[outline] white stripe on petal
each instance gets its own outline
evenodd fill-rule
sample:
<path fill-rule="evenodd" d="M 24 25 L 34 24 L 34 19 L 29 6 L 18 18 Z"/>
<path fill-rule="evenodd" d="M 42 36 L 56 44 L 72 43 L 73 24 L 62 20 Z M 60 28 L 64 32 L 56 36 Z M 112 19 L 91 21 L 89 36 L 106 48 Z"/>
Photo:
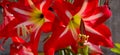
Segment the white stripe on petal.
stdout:
<path fill-rule="evenodd" d="M 60 38 L 67 33 L 68 29 L 68 28 L 67 26 L 65 30 L 64 30 L 60 36 Z"/>
<path fill-rule="evenodd" d="M 70 20 L 72 19 L 72 14 L 67 10 L 66 9 L 65 13 Z"/>
<path fill-rule="evenodd" d="M 46 18 L 45 17 L 45 22 L 50 22 L 50 20 Z"/>
<path fill-rule="evenodd" d="M 93 15 L 87 18 L 82 19 L 85 21 L 96 20 L 94 19 L 99 18 L 104 15 L 103 14 L 103 13 L 100 13 Z"/>
<path fill-rule="evenodd" d="M 88 3 L 88 0 L 84 0 L 84 2 L 82 6 L 82 7 L 78 13 L 80 15 L 84 12 L 87 7 Z"/>
<path fill-rule="evenodd" d="M 46 1 L 43 1 L 40 5 L 40 10 L 42 11 L 43 6 L 45 5 Z"/>
<path fill-rule="evenodd" d="M 30 12 L 28 12 L 24 10 L 18 8 L 14 8 L 12 9 L 19 13 L 25 15 L 30 15 Z"/>
<path fill-rule="evenodd" d="M 31 7 L 34 6 L 33 2 L 31 0 L 27 0 L 29 4 Z"/>
<path fill-rule="evenodd" d="M 16 41 L 21 42 L 17 37 L 15 37 Z"/>
<path fill-rule="evenodd" d="M 7 16 L 12 16 L 14 15 L 10 13 L 10 11 L 9 13 L 5 7 L 5 12 Z"/>
<path fill-rule="evenodd" d="M 14 15 L 10 13 L 10 11 L 9 13 L 5 7 L 5 10 L 6 16 L 10 17 L 10 19 L 9 17 L 10 21 L 14 19 L 16 18 L 13 16 Z"/>
<path fill-rule="evenodd" d="M 98 35 L 103 36 L 103 35 L 94 29 L 86 25 L 85 24 L 85 29 L 90 32 Z"/>
<path fill-rule="evenodd" d="M 78 34 L 75 28 L 73 29 L 71 29 L 72 35 L 75 41 L 76 39 L 77 41 L 78 35 L 77 37 Z"/>
<path fill-rule="evenodd" d="M 26 26 L 32 24 L 32 22 L 27 21 L 22 23 L 21 23 L 16 26 L 15 28 L 21 27 L 21 26 L 25 25 Z"/>
<path fill-rule="evenodd" d="M 39 29 L 42 27 L 38 27 L 35 31 L 36 31 L 34 36 L 36 39 L 37 35 L 38 33 L 39 35 Z"/>

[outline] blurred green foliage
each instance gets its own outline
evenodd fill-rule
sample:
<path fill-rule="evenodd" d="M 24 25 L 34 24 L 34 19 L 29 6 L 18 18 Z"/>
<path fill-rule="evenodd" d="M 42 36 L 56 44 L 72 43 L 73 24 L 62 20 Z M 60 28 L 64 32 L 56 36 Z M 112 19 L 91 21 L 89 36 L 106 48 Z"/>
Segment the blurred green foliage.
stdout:
<path fill-rule="evenodd" d="M 115 47 L 110 50 L 115 53 L 120 54 L 120 43 L 115 43 Z"/>

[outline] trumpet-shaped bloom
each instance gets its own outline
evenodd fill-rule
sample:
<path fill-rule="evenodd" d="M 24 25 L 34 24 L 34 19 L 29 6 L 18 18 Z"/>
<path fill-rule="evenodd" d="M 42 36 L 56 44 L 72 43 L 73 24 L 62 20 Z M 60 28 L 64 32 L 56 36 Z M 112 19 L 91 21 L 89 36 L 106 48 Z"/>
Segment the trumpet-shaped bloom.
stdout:
<path fill-rule="evenodd" d="M 66 46 L 71 46 L 73 51 L 73 52 L 77 53 L 79 46 L 81 49 L 81 46 L 84 47 L 84 43 L 91 43 L 87 45 L 91 48 L 92 52 L 94 52 L 94 50 L 98 53 L 102 53 L 99 48 L 98 46 L 113 47 L 112 43 L 110 30 L 108 29 L 109 28 L 102 23 L 104 22 L 111 16 L 111 12 L 108 8 L 107 1 L 103 6 L 99 6 L 98 4 L 99 0 L 19 0 L 15 2 L 11 2 L 7 0 L 2 0 L 0 4 L 3 8 L 4 18 L 4 20 L 1 26 L 0 27 L 0 39 L 5 37 L 5 41 L 10 36 L 13 42 L 10 47 L 11 47 L 11 49 L 10 54 L 13 55 L 17 54 L 20 55 L 37 55 L 37 53 L 38 45 L 41 33 L 42 32 L 52 32 L 51 36 L 47 39 L 44 45 L 44 49 L 45 55 L 54 55 L 55 51 L 59 50 L 60 49 L 68 47 Z M 19 37 L 21 36 L 28 37 L 29 39 L 30 40 L 26 40 Z M 82 43 L 80 47 L 78 43 Z M 83 37 L 81 36 L 84 35 Z M 93 54 L 95 53 L 90 53 Z M 89 35 L 89 39 L 88 37 Z M 91 47 L 92 46 L 94 47 Z"/>
<path fill-rule="evenodd" d="M 91 36 L 88 38 L 88 42 L 92 42 L 90 43 L 100 46 L 113 47 L 112 41 L 111 39 L 111 35 L 110 30 L 102 23 L 105 21 L 111 16 L 111 12 L 108 8 L 108 5 L 104 4 L 106 5 L 100 6 L 98 4 L 98 0 L 85 0 L 81 2 L 83 2 L 81 6 L 78 8 L 80 10 L 73 9 L 74 6 L 76 9 L 75 5 L 71 5 L 67 3 L 63 3 L 66 1 L 61 1 L 59 0 L 54 3 L 56 5 L 53 5 L 53 10 L 54 8 L 56 12 L 60 18 L 61 21 L 62 19 L 62 24 L 60 28 L 56 29 L 51 36 L 46 42 L 44 46 L 45 55 L 54 55 L 54 52 L 59 49 L 66 48 L 64 47 L 70 46 L 75 50 L 73 51 L 78 51 L 74 48 L 76 47 L 76 43 L 79 37 L 77 36 L 80 34 L 85 34 Z M 82 22 L 84 27 L 82 28 L 79 26 L 83 25 L 81 24 Z M 76 1 L 80 2 L 77 0 L 76 0 Z M 74 10 L 69 10 L 72 9 Z M 79 12 L 76 12 L 77 11 Z M 74 13 L 75 12 L 77 13 Z M 106 31 L 103 31 L 104 30 Z"/>
<path fill-rule="evenodd" d="M 39 1 L 39 3 L 37 3 L 37 1 L 35 0 L 34 1 L 36 1 L 36 3 L 34 3 L 34 2 L 30 0 L 20 0 L 17 2 L 10 2 L 6 0 L 6 1 L 4 0 L 3 4 L 1 5 L 5 5 L 2 7 L 6 7 L 3 9 L 5 14 L 4 16 L 4 20 L 5 18 L 3 25 L 2 23 L 0 30 L 1 28 L 0 33 L 1 31 L 0 36 L 1 38 L 5 37 L 6 38 L 11 37 L 13 42 L 13 45 L 16 45 L 16 41 L 19 44 L 23 45 L 23 47 L 23 49 L 21 50 L 25 50 L 26 47 L 26 49 L 29 47 L 24 46 L 25 43 L 26 45 L 26 41 L 23 39 L 18 37 L 18 36 L 22 36 L 21 35 L 26 37 L 30 35 L 27 35 L 28 33 L 32 36 L 30 36 L 30 41 L 28 42 L 31 42 L 33 44 L 32 47 L 36 47 L 31 49 L 34 53 L 33 54 L 37 55 L 38 43 L 39 43 L 40 35 L 41 31 L 47 32 L 51 31 L 52 22 L 54 21 L 54 16 L 50 10 L 48 10 L 49 6 L 48 6 L 51 2 L 49 4 L 49 0 L 48 2 L 44 1 Z M 16 46 L 11 46 L 11 48 L 13 47 L 10 52 L 11 52 L 11 55 L 15 53 L 14 51 L 19 51 L 19 50 L 21 51 L 20 49 L 13 49 L 18 47 Z M 26 53 L 18 53 L 18 52 L 15 54 L 28 54 Z M 9 2 L 8 4 L 4 4 L 4 3 L 8 2 Z M 7 20 L 11 19 L 10 20 L 10 21 Z M 50 27 L 47 27 L 48 26 Z"/>
<path fill-rule="evenodd" d="M 78 21 L 82 19 L 84 23 L 86 32 L 90 32 L 99 36 L 103 37 L 103 36 L 109 40 L 110 43 L 111 41 L 111 34 L 109 28 L 104 25 L 103 22 L 107 20 L 111 15 L 111 11 L 109 9 L 108 5 L 106 5 L 106 4 L 102 6 L 98 6 L 98 0 L 95 1 L 91 0 L 84 0 L 84 1 L 80 10 L 75 14 L 72 14 L 75 16 L 70 16 L 72 15 L 68 12 L 67 11 L 66 9 L 65 11 L 66 15 L 71 18 L 68 18 L 74 21 L 75 20 L 77 24 L 80 24 L 80 21 Z M 102 42 L 106 45 L 105 46 L 111 47 L 110 46 L 112 47 L 112 43 L 111 43 L 107 45 L 105 44 L 107 43 Z M 104 31 L 108 32 L 106 34 L 102 34 L 105 32 L 102 32 L 102 29 L 107 29 Z M 72 12 L 70 13 L 74 12 L 74 10 L 69 12 Z M 104 40 L 108 41 L 105 39 L 104 39 Z M 66 8 L 69 9 L 71 8 Z M 88 35 L 90 35 L 89 33 Z M 92 39 L 94 39 L 93 37 Z M 98 30 L 99 29 L 101 30 Z M 97 39 L 97 36 L 96 37 Z"/>
<path fill-rule="evenodd" d="M 26 0 L 27 4 L 28 5 L 19 5 L 19 3 L 15 3 L 8 8 L 11 8 L 9 11 L 14 14 L 15 17 L 18 17 L 15 19 L 17 19 L 22 22 L 18 25 L 16 26 L 26 25 L 33 24 L 37 27 L 34 27 L 34 29 L 41 27 L 40 28 L 43 26 L 49 25 L 50 26 L 54 19 L 54 16 L 51 11 L 48 10 L 49 6 L 47 6 L 49 1 L 42 1 L 38 3 L 35 3 L 30 0 Z M 45 28 L 44 30 L 46 33 L 47 31 L 47 29 L 50 29 L 48 28 L 46 28 L 46 31 L 45 31 Z M 16 4 L 18 5 L 13 5 Z"/>
<path fill-rule="evenodd" d="M 32 48 L 32 43 L 28 42 L 28 43 L 24 40 L 20 38 L 16 37 L 12 38 L 13 40 L 13 42 L 10 46 L 10 55 L 18 55 L 16 54 L 21 55 L 34 55 L 35 53 L 33 49 Z"/>

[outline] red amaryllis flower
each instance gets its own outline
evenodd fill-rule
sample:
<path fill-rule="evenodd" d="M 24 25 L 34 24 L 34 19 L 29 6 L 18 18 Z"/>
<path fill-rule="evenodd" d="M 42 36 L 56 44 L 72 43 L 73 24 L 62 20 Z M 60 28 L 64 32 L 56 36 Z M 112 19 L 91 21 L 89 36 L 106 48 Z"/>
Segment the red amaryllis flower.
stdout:
<path fill-rule="evenodd" d="M 110 12 L 109 8 L 107 4 L 107 0 L 105 3 L 106 4 L 102 6 L 98 6 L 98 0 L 95 1 L 91 0 L 84 0 L 83 4 L 81 8 L 76 14 L 71 14 L 74 15 L 74 16 L 71 16 L 69 12 L 68 12 L 66 12 L 67 16 L 72 18 L 73 17 L 73 19 L 78 20 L 82 19 L 85 24 L 85 28 L 87 32 L 90 32 L 95 34 L 95 33 L 99 33 L 100 34 L 100 32 L 103 36 L 109 40 L 110 40 L 109 42 L 111 42 L 111 39 L 110 41 L 111 35 L 109 29 L 104 25 L 102 25 L 104 21 L 106 21 L 111 15 L 111 10 Z M 102 30 L 102 29 L 106 29 L 107 34 L 106 32 L 106 34 L 102 34 L 103 33 L 99 31 L 94 28 L 96 28 Z M 112 44 L 110 44 L 106 45 L 104 42 L 105 46 L 111 47 L 109 46 L 112 46 Z M 73 10 L 74 11 L 70 11 L 71 13 L 75 11 Z M 70 9 L 68 6 L 68 11 Z M 100 35 L 97 34 L 99 37 Z M 78 21 L 77 21 L 78 23 L 80 22 Z M 101 27 L 103 28 L 100 28 Z"/>
<path fill-rule="evenodd" d="M 17 55 L 15 54 L 22 55 L 34 55 L 35 54 L 32 48 L 32 43 L 29 43 L 28 41 L 28 43 L 24 40 L 20 38 L 16 37 L 14 37 L 12 38 L 13 42 L 10 46 L 10 55 Z"/>
<path fill-rule="evenodd" d="M 64 48 L 70 45 L 74 50 L 75 45 L 76 47 L 76 42 L 78 39 L 78 34 L 79 34 L 84 31 L 85 31 L 86 35 L 89 35 L 90 36 L 88 41 L 92 43 L 92 44 L 109 47 L 113 47 L 113 45 L 111 39 L 111 35 L 110 30 L 102 23 L 111 16 L 111 12 L 108 8 L 108 5 L 98 6 L 98 0 L 94 1 L 95 0 L 84 0 L 84 2 L 83 2 L 81 7 L 80 7 L 81 9 L 76 13 L 74 14 L 74 9 L 73 11 L 68 9 L 71 9 L 71 7 L 66 7 L 68 8 L 64 7 L 64 4 L 66 3 L 61 3 L 61 1 L 58 1 L 54 3 L 56 5 L 53 5 L 53 9 L 55 9 L 55 10 L 58 14 L 58 15 L 62 21 L 64 23 L 62 23 L 63 25 L 56 29 L 51 36 L 46 42 L 44 46 L 45 55 L 54 55 L 54 53 L 56 50 Z M 79 28 L 80 24 L 82 18 L 83 21 L 85 30 L 82 31 L 81 29 L 79 32 Z M 62 14 L 66 14 L 66 16 L 64 15 Z M 59 12 L 60 10 L 60 14 Z M 76 12 L 76 9 L 75 11 Z M 66 17 L 67 16 L 69 17 Z M 103 31 L 104 30 L 106 31 Z"/>
<path fill-rule="evenodd" d="M 27 43 L 24 44 L 26 45 L 19 43 L 17 44 L 18 43 L 13 43 L 11 46 L 11 48 L 10 55 L 18 55 L 16 54 L 21 55 L 34 55 L 31 49 L 31 46 L 29 44 L 27 45 L 26 46 Z"/>
<path fill-rule="evenodd" d="M 9 28 L 7 26 L 9 23 L 10 22 L 16 17 L 12 16 L 14 15 L 9 12 L 8 12 L 7 8 L 8 10 L 7 5 L 10 3 L 6 0 L 2 1 L 1 0 L 0 6 L 2 7 L 3 11 L 3 20 L 1 25 L 0 23 L 0 39 L 4 39 L 0 45 L 0 50 L 4 49 L 2 47 L 2 46 L 8 38 L 9 37 L 9 33 L 7 32 L 10 31 L 6 28 Z"/>
<path fill-rule="evenodd" d="M 20 22 L 22 23 L 17 26 L 24 25 L 35 24 L 36 27 L 34 29 L 41 27 L 43 27 L 47 25 L 49 25 L 50 26 L 54 19 L 54 16 L 51 11 L 48 10 L 49 6 L 47 6 L 51 3 L 47 3 L 50 1 L 42 1 L 38 3 L 35 3 L 30 0 L 26 0 L 27 5 L 22 4 L 24 5 L 17 3 L 15 3 L 12 5 L 13 4 L 9 5 L 10 10 L 9 11 L 14 14 L 15 17 L 18 17 L 15 19 L 19 19 L 17 20 L 22 21 Z M 41 30 L 44 30 L 44 32 L 51 31 L 49 30 L 50 28 L 51 27 L 47 28 L 45 30 L 45 28 Z M 14 5 L 15 4 L 17 5 Z"/>
<path fill-rule="evenodd" d="M 0 45 L 0 50 L 4 50 L 5 49 L 1 46 L 3 45 L 4 45 L 4 44 L 9 37 L 12 39 L 13 43 L 16 42 L 22 43 L 21 44 L 25 42 L 24 40 L 23 40 L 19 37 L 17 36 L 27 36 L 27 35 L 30 31 L 29 30 L 29 26 L 23 26 L 25 27 L 22 26 L 17 28 L 15 27 L 19 22 L 14 16 L 14 15 L 7 10 L 9 9 L 8 6 L 9 5 L 12 3 L 6 0 L 3 0 L 1 4 L 0 5 L 2 6 L 3 12 L 3 21 L 1 25 L 0 26 L 0 39 L 3 39 L 2 43 Z M 19 30 L 18 31 L 18 29 L 19 29 Z M 23 31 L 24 31 L 24 32 L 23 33 Z"/>
<path fill-rule="evenodd" d="M 30 42 L 33 41 L 35 42 L 33 42 L 34 46 L 35 48 L 36 46 L 35 50 L 39 49 L 38 48 L 38 43 L 40 38 L 40 34 L 42 34 L 39 32 L 44 31 L 42 32 L 47 32 L 51 31 L 52 23 L 54 21 L 54 17 L 53 13 L 49 10 L 48 9 L 51 2 L 52 1 L 44 1 L 37 3 L 32 2 L 31 0 L 27 0 L 28 4 L 27 6 L 19 5 L 20 4 L 16 5 L 10 5 L 13 6 L 8 8 L 11 8 L 10 12 L 14 14 L 15 18 L 16 16 L 18 20 L 22 22 L 23 23 L 21 23 L 15 27 L 20 27 L 22 25 L 31 25 L 32 24 L 33 25 L 32 32 L 33 33 L 35 34 L 30 37 L 31 38 Z M 16 2 L 15 4 L 17 4 Z"/>
<path fill-rule="evenodd" d="M 17 28 L 16 27 L 21 21 L 20 22 L 17 18 L 16 20 L 16 16 L 15 18 L 13 13 L 12 15 L 12 13 L 7 10 L 9 10 L 8 6 L 13 3 L 7 0 L 3 0 L 0 5 L 3 7 L 3 15 L 4 19 L 3 17 L 3 22 L 0 26 L 0 34 L 1 38 L 5 37 L 6 37 L 10 36 L 8 37 L 12 36 L 17 35 Z M 19 1 L 18 3 L 20 3 Z M 21 0 L 21 1 L 22 1 L 23 0 Z M 26 28 L 27 28 L 27 27 L 26 26 Z M 6 35 L 6 33 L 7 33 L 7 34 Z M 13 35 L 13 33 L 14 33 L 14 34 Z M 2 37 L 2 36 L 3 36 L 4 37 Z"/>
<path fill-rule="evenodd" d="M 22 55 L 38 55 L 38 50 L 37 52 L 38 46 L 37 44 L 39 43 L 37 41 L 39 40 L 37 38 L 34 40 L 30 38 L 30 41 L 23 40 L 23 39 L 16 36 L 15 36 L 13 37 L 12 38 L 13 42 L 10 46 L 10 55 L 17 55 L 15 54 Z M 33 37 L 34 33 L 33 34 L 32 32 L 31 37 Z M 37 35 L 37 37 L 38 37 L 38 36 Z"/>
<path fill-rule="evenodd" d="M 17 1 L 19 2 L 12 2 L 9 4 L 5 4 L 5 7 L 6 5 L 8 9 L 9 7 L 9 12 L 13 14 L 11 15 L 15 15 L 11 17 L 16 17 L 5 26 L 4 27 L 1 31 L 1 33 L 3 33 L 1 36 L 6 36 L 4 35 L 3 34 L 8 33 L 7 36 L 8 38 L 8 36 L 12 36 L 13 44 L 15 43 L 13 42 L 17 40 L 13 38 L 21 39 L 18 37 L 14 37 L 19 35 L 18 34 L 22 35 L 21 34 L 22 32 L 20 31 L 24 31 L 26 30 L 27 26 L 26 28 L 27 25 L 29 29 L 30 27 L 30 30 L 28 30 L 26 31 L 31 31 L 33 35 L 30 37 L 30 42 L 34 42 L 32 44 L 34 45 L 31 47 L 37 47 L 32 49 L 34 49 L 34 52 L 36 52 L 37 52 L 39 39 L 40 37 L 40 32 L 41 30 L 45 32 L 51 31 L 52 21 L 53 23 L 54 16 L 51 11 L 48 10 L 49 6 L 47 5 L 51 4 L 49 2 L 51 1 L 45 1 L 37 3 L 34 3 L 30 0 L 24 0 L 26 1 L 22 0 Z M 19 44 L 23 44 L 21 42 L 23 41 L 20 41 Z M 33 27 L 31 30 L 31 25 Z M 49 26 L 49 28 L 46 27 Z M 13 52 L 12 49 L 11 52 Z M 24 28 L 25 28 L 25 29 L 21 29 Z M 33 53 L 35 54 L 37 53 L 35 53 Z M 46 9 L 43 9 L 44 8 Z M 22 27 L 23 26 L 25 27 Z"/>

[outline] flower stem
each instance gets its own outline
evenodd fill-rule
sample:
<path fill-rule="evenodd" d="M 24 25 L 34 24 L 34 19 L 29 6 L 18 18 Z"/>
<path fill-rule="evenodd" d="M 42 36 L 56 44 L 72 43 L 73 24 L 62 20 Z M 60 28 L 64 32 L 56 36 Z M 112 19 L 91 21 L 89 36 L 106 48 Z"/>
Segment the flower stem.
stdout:
<path fill-rule="evenodd" d="M 85 26 L 83 20 L 81 18 L 80 29 L 81 32 L 80 35 L 81 33 L 80 38 L 80 42 L 78 43 L 80 47 L 78 49 L 78 55 L 88 55 L 88 46 L 84 45 L 85 41 L 89 38 L 84 34 L 86 34 L 85 30 Z"/>
<path fill-rule="evenodd" d="M 79 48 L 78 50 L 78 54 L 76 55 L 88 55 L 88 46 L 84 46 L 84 48 Z"/>

